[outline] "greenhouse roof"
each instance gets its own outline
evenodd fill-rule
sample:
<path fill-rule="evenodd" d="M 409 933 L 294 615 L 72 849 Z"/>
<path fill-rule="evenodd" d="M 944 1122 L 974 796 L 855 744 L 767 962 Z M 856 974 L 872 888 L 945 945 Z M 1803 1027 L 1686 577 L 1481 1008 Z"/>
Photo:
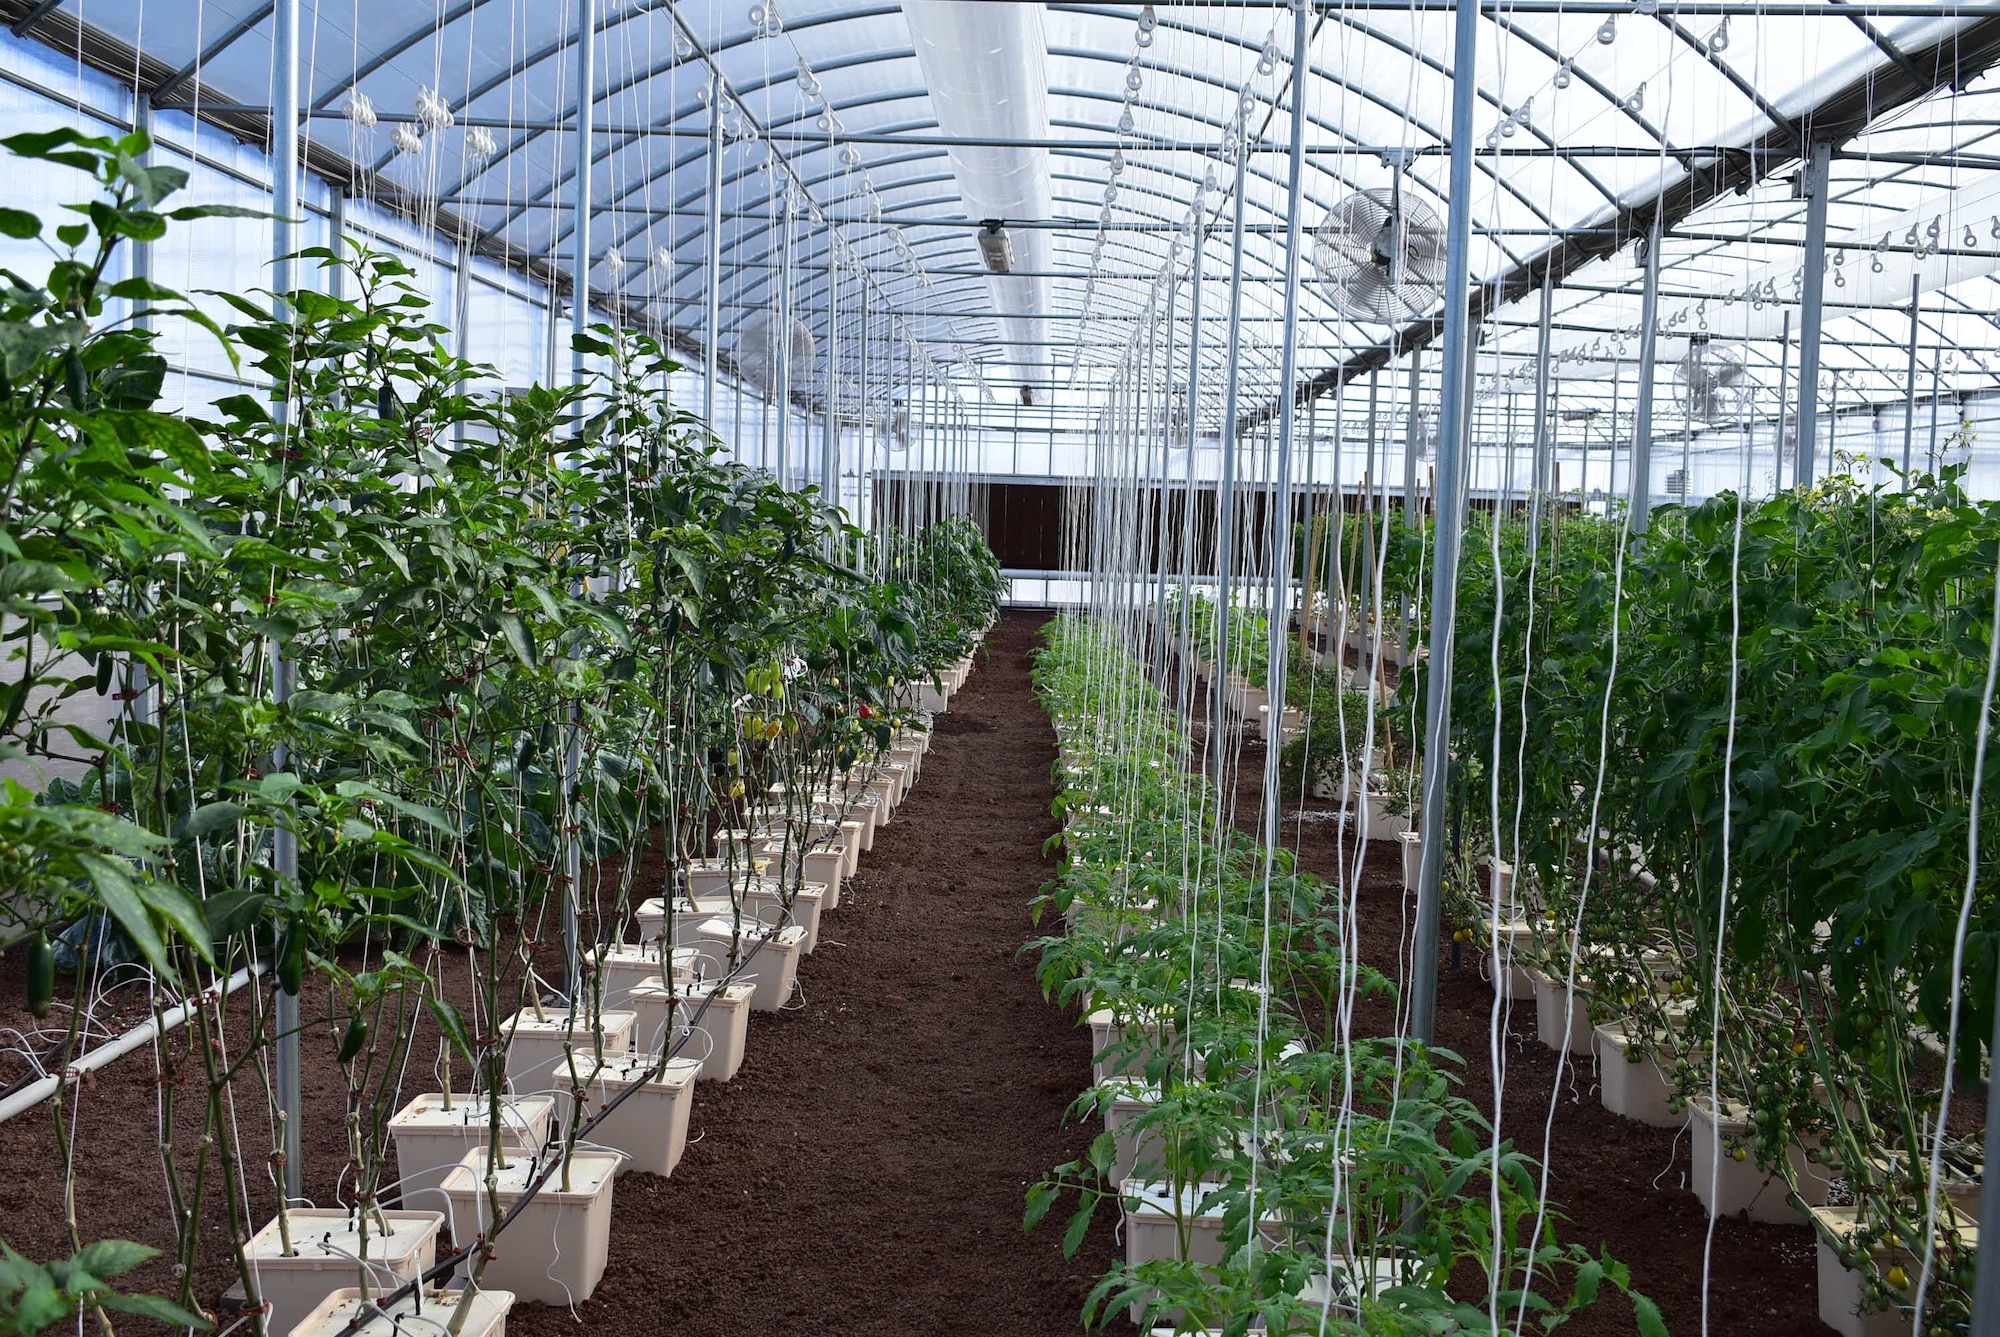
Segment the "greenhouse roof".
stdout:
<path fill-rule="evenodd" d="M 1299 376 L 1331 386 L 1436 333 L 1438 303 L 1391 324 L 1344 315 L 1312 260 L 1312 230 L 1357 191 L 1399 192 L 1409 215 L 1469 213 L 1486 399 L 1533 376 L 1543 276 L 1554 274 L 1549 346 L 1570 394 L 1612 396 L 1636 354 L 1642 267 L 1629 243 L 1662 217 L 1662 361 L 1699 334 L 1737 343 L 1772 378 L 1799 287 L 1803 207 L 1793 183 L 1808 141 L 1833 134 L 1826 365 L 1862 398 L 1900 397 L 1913 279 L 1927 344 L 1954 349 L 1953 388 L 1986 389 L 1999 369 L 2000 165 L 1994 85 L 1984 72 L 2000 45 L 2000 7 L 1939 5 L 1559 3 L 1482 4 L 1473 194 L 1446 199 L 1453 13 L 1437 0 L 1362 0 L 1311 15 L 1303 85 L 1296 85 L 1291 13 L 1284 5 L 783 0 L 442 0 L 433 6 L 338 0 L 303 7 L 305 132 L 317 156 L 357 164 L 356 187 L 464 221 L 483 248 L 565 272 L 575 265 L 581 78 L 589 77 L 590 286 L 695 347 L 729 349 L 746 319 L 783 303 L 826 349 L 831 303 L 851 347 L 866 296 L 878 333 L 890 316 L 966 397 L 1014 402 L 1023 385 L 1045 402 L 1086 407 L 1132 352 L 1142 316 L 1189 276 L 1193 219 L 1205 234 L 1201 366 L 1221 368 L 1238 185 L 1243 203 L 1240 363 L 1248 415 L 1278 398 L 1293 108 L 1304 109 Z M 9 4 L 18 29 L 133 71 L 154 102 L 259 134 L 273 101 L 273 4 L 204 0 L 191 13 L 133 0 Z M 998 276 L 982 261 L 981 222 L 1003 222 L 1012 271 Z M 824 395 L 822 370 L 794 387 L 806 399 Z M 1194 323 L 1177 322 L 1177 363 Z"/>

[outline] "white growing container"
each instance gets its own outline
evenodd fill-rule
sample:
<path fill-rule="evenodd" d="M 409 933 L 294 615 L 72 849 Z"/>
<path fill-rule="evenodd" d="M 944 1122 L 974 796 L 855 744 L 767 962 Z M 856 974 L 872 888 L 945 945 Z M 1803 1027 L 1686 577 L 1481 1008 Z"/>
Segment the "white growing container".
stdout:
<path fill-rule="evenodd" d="M 894 779 L 885 775 L 877 775 L 850 782 L 847 792 L 856 799 L 872 802 L 875 806 L 877 828 L 891 822 L 898 798 L 898 785 Z"/>
<path fill-rule="evenodd" d="M 857 874 L 859 857 L 863 848 L 861 822 L 849 818 L 840 824 L 838 835 L 834 837 L 833 844 L 841 850 L 844 859 L 843 876 L 851 878 Z"/>
<path fill-rule="evenodd" d="M 276 1217 L 250 1240 L 245 1253 L 262 1299 L 269 1307 L 267 1331 L 287 1333 L 301 1322 L 333 1291 L 361 1283 L 361 1264 L 355 1260 L 365 1248 L 360 1221 L 346 1209 L 293 1208 L 287 1214 L 293 1250 L 287 1257 Z M 442 1212 L 399 1210 L 368 1214 L 365 1245 L 371 1285 L 390 1290 L 415 1278 L 435 1263 L 437 1238 L 445 1219 Z"/>
<path fill-rule="evenodd" d="M 811 849 L 801 854 L 795 849 L 788 855 L 780 842 L 760 846 L 760 854 L 775 861 L 783 857 L 790 857 L 800 868 L 804 883 L 824 886 L 825 894 L 822 910 L 838 909 L 846 862 L 843 850 L 831 846 Z"/>
<path fill-rule="evenodd" d="M 1142 1079 L 1148 1062 L 1165 1044 L 1160 1028 L 1156 1023 L 1144 1028 L 1151 1042 L 1129 1048 L 1121 1055 L 1107 1056 L 1107 1051 L 1128 1040 L 1128 1027 L 1109 1009 L 1097 1009 L 1087 1014 L 1086 1021 L 1092 1033 L 1093 1080 L 1101 1084 L 1120 1077 Z"/>
<path fill-rule="evenodd" d="M 811 954 L 817 947 L 821 916 L 829 890 L 823 884 L 804 883 L 797 888 L 790 908 L 791 922 L 806 931 L 802 949 L 805 954 Z M 743 902 L 744 912 L 765 924 L 777 924 L 782 920 L 785 910 L 782 887 L 768 882 L 745 891 Z"/>
<path fill-rule="evenodd" d="M 1304 717 L 1301 711 L 1293 707 L 1288 707 L 1283 711 L 1278 727 L 1279 746 L 1285 746 L 1304 733 Z M 1258 726 L 1261 738 L 1268 743 L 1272 740 L 1272 724 L 1269 704 L 1259 706 Z"/>
<path fill-rule="evenodd" d="M 1874 1310 L 1866 1307 L 1866 1277 L 1842 1264 L 1838 1251 L 1828 1243 L 1827 1235 L 1846 1242 L 1859 1225 L 1855 1206 L 1818 1206 L 1808 1208 L 1816 1228 L 1818 1312 L 1821 1321 L 1843 1337 L 1909 1337 L 1913 1320 L 1900 1310 Z M 1920 1262 L 1901 1250 L 1877 1248 L 1874 1261 L 1885 1272 L 1892 1263 L 1900 1263 L 1913 1283 L 1920 1274 Z M 1962 1220 L 1956 1226 L 1961 1242 L 1977 1248 L 1979 1225 Z"/>
<path fill-rule="evenodd" d="M 589 1299 L 606 1268 L 615 1179 L 623 1159 L 618 1153 L 578 1150 L 571 1156 L 569 1190 L 563 1191 L 561 1170 L 551 1175 L 544 1186 L 492 1243 L 492 1254 L 480 1279 L 482 1285 L 511 1291 L 523 1300 L 563 1306 Z M 468 1239 L 491 1228 L 494 1219 L 485 1184 L 483 1162 L 471 1157 L 448 1174 L 443 1188 L 452 1204 L 454 1239 Z M 537 1162 L 523 1156 L 496 1172 L 500 1213 L 507 1213 L 539 1172 Z M 470 1276 L 470 1259 L 460 1272 Z"/>
<path fill-rule="evenodd" d="M 711 974 L 721 976 L 729 971 L 732 942 L 742 962 L 733 980 L 754 986 L 753 1010 L 776 1011 L 790 1000 L 807 930 L 795 924 L 778 930 L 750 921 L 738 921 L 728 916 L 715 916 L 695 926 L 695 941 L 712 967 Z"/>
<path fill-rule="evenodd" d="M 1533 990 L 1536 1007 L 1537 1037 L 1546 1046 L 1576 1054 L 1587 1054 L 1594 1051 L 1595 1039 L 1586 1001 L 1575 994 L 1566 981 L 1557 980 L 1533 967 L 1525 967 L 1524 971 Z M 1565 1016 L 1569 1023 L 1565 1031 Z"/>
<path fill-rule="evenodd" d="M 1153 1108 L 1159 1100 L 1158 1088 L 1142 1082 L 1119 1081 L 1113 1100 L 1102 1108 L 1106 1131 L 1112 1134 L 1115 1148 L 1113 1165 L 1109 1177 L 1112 1182 L 1121 1183 L 1133 1176 L 1143 1162 L 1157 1172 L 1160 1153 L 1157 1135 L 1136 1129 L 1128 1129 L 1127 1125 Z"/>
<path fill-rule="evenodd" d="M 1669 1106 L 1675 1090 L 1654 1057 L 1635 1044 L 1620 1022 L 1609 1022 L 1595 1028 L 1596 1051 L 1599 1067 L 1600 1101 L 1608 1111 L 1654 1127 L 1679 1128 L 1689 1122 L 1686 1110 L 1676 1114 Z"/>
<path fill-rule="evenodd" d="M 848 796 L 843 807 L 843 828 L 850 821 L 858 824 L 861 842 L 860 847 L 861 852 L 872 851 L 877 829 L 883 816 L 880 804 L 867 794 Z"/>
<path fill-rule="evenodd" d="M 915 778 L 916 766 L 898 759 L 885 759 L 881 764 L 881 774 L 891 783 L 894 803 L 898 806 L 907 798 Z"/>
<path fill-rule="evenodd" d="M 1169 1183 L 1128 1179 L 1119 1184 L 1124 1210 L 1126 1261 L 1131 1268 L 1153 1260 L 1179 1260 L 1210 1267 L 1220 1266 L 1227 1256 L 1223 1210 L 1219 1207 L 1203 1208 L 1203 1200 L 1221 1186 L 1210 1182 L 1184 1186 L 1177 1192 L 1180 1215 L 1189 1222 L 1188 1249 L 1183 1259 L 1175 1216 L 1176 1191 Z M 1283 1245 L 1283 1233 L 1280 1219 L 1272 1213 L 1261 1220 L 1258 1233 L 1273 1246 Z M 1134 1302 L 1129 1313 L 1134 1324 L 1141 1323 L 1145 1305 Z"/>
<path fill-rule="evenodd" d="M 770 871 L 769 860 L 754 850 L 746 860 L 739 851 L 736 858 L 722 858 L 692 861 L 684 868 L 687 894 L 695 897 L 727 895 L 732 884 L 742 884 L 768 875 Z"/>
<path fill-rule="evenodd" d="M 748 1016 L 755 991 L 751 986 L 737 982 L 720 989 L 713 981 L 696 981 L 671 992 L 658 986 L 635 993 L 633 1004 L 639 1015 L 638 1030 L 643 1045 L 652 1053 L 664 1052 L 665 1047 L 687 1036 L 679 1055 L 700 1063 L 702 1080 L 728 1081 L 738 1073 L 746 1052 Z M 671 1037 L 665 1031 L 670 1004 L 673 1008 L 675 1032 Z"/>
<path fill-rule="evenodd" d="M 1401 880 L 1402 888 L 1406 891 L 1416 890 L 1419 881 L 1422 856 L 1422 835 L 1415 831 L 1403 831 L 1396 837 L 1399 847 Z"/>
<path fill-rule="evenodd" d="M 812 821 L 787 821 L 782 818 L 775 817 L 764 820 L 754 820 L 750 827 L 719 830 L 714 834 L 713 843 L 717 858 L 733 858 L 740 862 L 759 846 L 790 840 L 815 845 L 835 839 L 839 834 L 839 823 L 829 818 L 818 818 Z"/>
<path fill-rule="evenodd" d="M 568 1008 L 544 1008 L 539 1018 L 533 1008 L 523 1009 L 501 1026 L 507 1042 L 507 1076 L 512 1089 L 529 1092 L 566 1089 L 570 1081 L 569 1053 L 574 1052 L 578 1075 L 587 1075 L 600 1053 L 607 1058 L 629 1052 L 636 1018 L 632 1011 L 602 1010 L 596 1035 L 586 1023 L 571 1031 Z"/>
<path fill-rule="evenodd" d="M 1396 796 L 1371 792 L 1364 794 L 1361 837 L 1368 840 L 1391 840 L 1413 829 L 1409 816 L 1391 811 L 1392 807 L 1400 806 L 1404 800 Z"/>
<path fill-rule="evenodd" d="M 467 1314 L 459 1330 L 459 1337 L 504 1337 L 507 1317 L 517 1297 L 506 1290 L 460 1290 L 413 1294 L 386 1311 L 378 1305 L 384 1294 L 373 1293 L 370 1303 L 363 1304 L 358 1288 L 343 1288 L 330 1293 L 301 1323 L 291 1329 L 287 1337 L 341 1337 L 353 1320 L 362 1319 L 352 1337 L 415 1337 L 420 1332 L 440 1337 L 449 1332 L 460 1306 L 467 1306 Z"/>
<path fill-rule="evenodd" d="M 693 946 L 693 926 L 702 920 L 719 913 L 728 914 L 734 905 L 728 894 L 711 894 L 692 899 L 675 898 L 671 915 L 667 898 L 651 898 L 642 902 L 634 912 L 643 942 L 654 943 L 666 934 L 670 916 L 674 923 L 672 938 L 678 961 L 680 951 Z"/>
<path fill-rule="evenodd" d="M 1527 921 L 1503 920 L 1498 923 L 1499 956 L 1496 960 L 1492 951 L 1496 921 L 1482 918 L 1478 942 L 1482 955 L 1482 970 L 1489 983 L 1505 1002 L 1528 1000 L 1535 992 L 1530 968 L 1522 962 L 1521 955 L 1534 946 L 1534 928 Z"/>
<path fill-rule="evenodd" d="M 1720 1118 L 1704 1094 L 1692 1100 L 1691 1186 L 1700 1200 L 1718 1216 L 1733 1216 L 1742 1211 L 1752 1221 L 1796 1224 L 1801 1212 L 1792 1205 L 1784 1177 L 1759 1168 L 1753 1152 L 1740 1162 L 1734 1159 L 1727 1142 L 1753 1143 L 1749 1109 L 1725 1099 Z M 1788 1164 L 1806 1209 L 1827 1205 L 1831 1187 L 1832 1171 L 1808 1161 L 1803 1149 L 1795 1145 L 1787 1148 Z"/>
<path fill-rule="evenodd" d="M 392 1118 L 387 1129 L 395 1147 L 400 1188 L 404 1202 L 428 1208 L 443 1201 L 435 1196 L 449 1170 L 473 1151 L 490 1148 L 487 1097 L 455 1093 L 447 1110 L 442 1092 L 418 1095 Z M 547 1142 L 549 1125 L 555 1105 L 554 1099 L 544 1095 L 508 1096 L 503 1103 L 502 1152 L 537 1150 Z"/>
<path fill-rule="evenodd" d="M 603 980 L 602 1005 L 611 1008 L 623 1007 L 630 990 L 635 985 L 659 979 L 661 975 L 661 959 L 656 935 L 637 946 L 620 944 L 601 950 L 587 949 L 580 955 L 586 969 L 601 968 Z M 672 954 L 673 972 L 678 978 L 691 970 L 695 954 L 687 948 L 675 948 Z"/>
<path fill-rule="evenodd" d="M 635 1170 L 668 1177 L 683 1155 L 692 1107 L 694 1086 L 703 1065 L 698 1059 L 671 1058 L 655 1076 L 641 1086 L 639 1080 L 658 1060 L 651 1055 L 631 1055 L 609 1064 L 587 1086 L 589 1105 L 581 1117 L 590 1118 L 631 1087 L 640 1087 L 584 1136 L 590 1144 L 620 1151 L 626 1158 L 620 1172 Z"/>

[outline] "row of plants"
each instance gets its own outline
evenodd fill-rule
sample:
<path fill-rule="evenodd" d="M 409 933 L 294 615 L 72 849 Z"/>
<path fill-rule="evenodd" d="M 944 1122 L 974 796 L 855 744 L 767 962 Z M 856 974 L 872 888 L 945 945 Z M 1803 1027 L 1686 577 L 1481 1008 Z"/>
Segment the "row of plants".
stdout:
<path fill-rule="evenodd" d="M 1538 1194 L 1536 1166 L 1454 1090 L 1460 1058 L 1386 1033 L 1395 1012 L 1392 983 L 1356 958 L 1356 903 L 1217 818 L 1217 797 L 1197 769 L 1180 717 L 1118 632 L 1092 619 L 1066 616 L 1052 623 L 1034 676 L 1059 738 L 1060 873 L 1036 905 L 1063 924 L 1036 944 L 1045 991 L 1082 1012 L 1093 1030 L 1097 1081 L 1074 1104 L 1074 1116 L 1107 1121 L 1084 1158 L 1056 1168 L 1028 1193 L 1027 1228 L 1066 1208 L 1065 1251 L 1075 1254 L 1100 1210 L 1121 1211 L 1127 1256 L 1091 1292 L 1084 1319 L 1102 1326 L 1124 1311 L 1178 1331 L 1389 1334 L 1551 1330 L 1607 1293 L 1628 1293 L 1641 1333 L 1664 1333 L 1658 1314 L 1618 1262 L 1556 1239 L 1559 1216 Z"/>
<path fill-rule="evenodd" d="M 604 325 L 574 343 L 593 370 L 576 384 L 495 394 L 492 370 L 456 358 L 407 266 L 352 242 L 298 253 L 300 271 L 342 271 L 340 289 L 216 294 L 237 316 L 225 329 L 183 296 L 122 272 L 120 249 L 228 209 L 167 207 L 186 175 L 145 161 L 148 142 L 59 131 L 0 140 L 13 155 L 76 169 L 95 184 L 65 222 L 0 208 L 0 232 L 47 247 L 47 275 L 0 274 L 0 633 L 9 669 L 0 702 L 0 760 L 81 766 L 82 782 L 0 787 L 0 929 L 24 951 L 41 1070 L 61 1074 L 79 1052 L 92 1003 L 113 967 L 144 975 L 158 1024 L 168 1295 L 120 1295 L 100 1279 L 136 1266 L 149 1246 L 85 1241 L 76 1212 L 90 1169 L 68 1152 L 78 1091 L 62 1084 L 52 1102 L 70 1258 L 37 1268 L 11 1251 L 0 1274 L 0 1315 L 12 1332 L 124 1311 L 201 1328 L 217 1218 L 257 1331 L 267 1327 L 248 1250 L 263 1180 L 283 1177 L 286 1140 L 257 1145 L 274 1086 L 280 995 L 300 999 L 299 1029 L 337 1055 L 351 1130 L 339 1201 L 362 1240 L 398 1189 L 386 1134 L 411 1069 L 428 1088 L 481 1103 L 490 1140 L 480 1234 L 426 1276 L 486 1268 L 493 1239 L 544 1184 L 567 1190 L 607 1059 L 607 964 L 621 950 L 652 955 L 663 986 L 684 987 L 671 933 L 629 944 L 634 910 L 683 890 L 680 876 L 730 830 L 759 836 L 757 877 L 726 877 L 732 932 L 703 989 L 674 995 L 698 1016 L 786 924 L 825 826 L 917 724 L 912 693 L 961 663 L 998 603 L 999 572 L 975 524 L 955 517 L 915 534 L 860 534 L 814 491 L 791 492 L 725 458 L 705 426 L 660 393 L 674 364 L 654 338 Z M 515 1030 L 556 1016 L 570 1058 L 542 1082 L 574 1102 L 523 1192 L 499 1189 Z M 267 393 L 232 395 L 198 416 L 160 410 L 169 367 L 155 340 L 172 321 L 200 327 Z M 77 697 L 115 702 L 116 722 L 103 733 L 74 723 Z M 245 967 L 263 978 L 226 1005 L 209 986 Z M 776 884 L 777 922 L 745 904 L 765 878 Z M 681 1040 L 637 1065 L 640 1085 L 666 1068 Z M 177 1030 L 167 1012 L 206 987 Z"/>
<path fill-rule="evenodd" d="M 1810 1217 L 1827 1251 L 1855 1274 L 1859 1308 L 1937 1333 L 1969 1331 L 1983 1098 L 2000 972 L 2000 883 L 1971 854 L 2000 837 L 1992 802 L 1982 802 L 1984 736 L 1991 722 L 2000 504 L 1974 502 L 1953 469 L 1872 489 L 1842 475 L 1756 503 L 1725 493 L 1694 507 L 1659 510 L 1642 540 L 1622 516 L 1564 514 L 1532 528 L 1520 517 L 1474 516 L 1465 537 L 1451 706 L 1450 790 L 1474 845 L 1519 869 L 1510 895 L 1459 870 L 1454 905 L 1459 932 L 1502 954 L 1508 939 L 1554 980 L 1572 980 L 1590 1021 L 1622 1028 L 1626 1062 L 1656 1067 L 1677 1116 L 1694 1115 L 1719 1129 L 1718 1156 L 1768 1173 Z M 1405 682 L 1405 706 L 1422 712 L 1422 671 Z"/>

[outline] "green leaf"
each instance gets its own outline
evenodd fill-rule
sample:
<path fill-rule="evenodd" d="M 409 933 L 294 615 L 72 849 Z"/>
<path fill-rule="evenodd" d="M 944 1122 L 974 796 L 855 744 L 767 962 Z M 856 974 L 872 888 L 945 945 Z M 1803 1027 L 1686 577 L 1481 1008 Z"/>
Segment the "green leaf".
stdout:
<path fill-rule="evenodd" d="M 202 907 L 180 888 L 174 884 L 153 879 L 146 879 L 137 883 L 138 894 L 152 912 L 172 927 L 201 958 L 213 962 L 212 949 L 207 926 L 207 919 Z"/>
<path fill-rule="evenodd" d="M 495 615 L 495 623 L 516 657 L 528 668 L 535 668 L 538 659 L 537 649 L 531 632 L 520 615 L 511 611 L 504 611 Z"/>
<path fill-rule="evenodd" d="M 41 220 L 35 215 L 27 211 L 10 208 L 0 208 L 0 235 L 18 239 L 30 239 L 40 234 Z"/>
<path fill-rule="evenodd" d="M 159 1250 L 133 1241 L 114 1239 L 104 1239 L 87 1244 L 76 1256 L 75 1261 L 87 1271 L 98 1277 L 114 1277 L 119 1276 L 158 1254 Z"/>
<path fill-rule="evenodd" d="M 134 884 L 128 867 L 117 860 L 98 854 L 83 851 L 75 857 L 89 880 L 100 905 L 124 930 L 150 966 L 158 973 L 171 980 L 177 980 L 166 946 Z"/>
<path fill-rule="evenodd" d="M 231 802 L 217 802 L 203 805 L 190 814 L 183 825 L 180 834 L 186 839 L 198 839 L 222 828 L 232 826 L 242 818 L 246 810 L 243 805 Z"/>
<path fill-rule="evenodd" d="M 1582 1307 L 1590 1305 L 1596 1298 L 1603 1276 L 1603 1267 L 1597 1260 L 1589 1260 L 1579 1267 L 1575 1278 L 1574 1293 L 1576 1305 Z"/>
<path fill-rule="evenodd" d="M 1026 1194 L 1027 1204 L 1024 1212 L 1023 1233 L 1031 1232 L 1060 1197 L 1061 1189 L 1059 1184 L 1044 1180 L 1030 1185 Z"/>
<path fill-rule="evenodd" d="M 209 895 L 202 904 L 211 941 L 221 941 L 248 928 L 261 914 L 272 898 L 257 890 L 240 888 Z"/>
<path fill-rule="evenodd" d="M 1073 1258 L 1080 1248 L 1091 1224 L 1097 1199 L 1093 1196 L 1086 1195 L 1083 1204 L 1071 1218 L 1065 1232 L 1062 1250 L 1065 1258 Z"/>
<path fill-rule="evenodd" d="M 1640 1337 L 1669 1337 L 1668 1329 L 1656 1304 L 1643 1295 L 1635 1293 L 1632 1296 L 1636 1321 Z"/>
<path fill-rule="evenodd" d="M 269 211 L 229 205 L 201 205 L 183 207 L 169 212 L 165 217 L 177 221 L 191 221 L 200 219 L 221 217 L 255 219 L 273 219 L 278 216 Z"/>
<path fill-rule="evenodd" d="M 424 997 L 425 1004 L 454 1048 L 469 1062 L 476 1062 L 468 1031 L 461 1013 L 450 1001 L 426 993 Z"/>
<path fill-rule="evenodd" d="M 103 291 L 105 296 L 127 300 L 160 302 L 184 300 L 181 294 L 144 278 L 132 277 L 107 286 Z"/>
<path fill-rule="evenodd" d="M 115 152 L 115 147 L 109 139 L 88 137 L 72 127 L 62 127 L 55 130 L 17 134 L 0 140 L 0 144 L 16 155 L 65 164 L 94 174 L 103 156 Z M 64 146 L 74 146 L 96 152 L 70 152 Z"/>
<path fill-rule="evenodd" d="M 24 1289 L 15 1305 L 12 1326 L 14 1331 L 26 1334 L 35 1334 L 64 1321 L 72 1312 L 71 1301 L 50 1282 L 39 1282 Z"/>
<path fill-rule="evenodd" d="M 177 1305 L 161 1296 L 149 1295 L 103 1294 L 95 1298 L 105 1309 L 147 1317 L 176 1328 L 190 1328 L 205 1330 L 213 1326 L 209 1321 Z"/>

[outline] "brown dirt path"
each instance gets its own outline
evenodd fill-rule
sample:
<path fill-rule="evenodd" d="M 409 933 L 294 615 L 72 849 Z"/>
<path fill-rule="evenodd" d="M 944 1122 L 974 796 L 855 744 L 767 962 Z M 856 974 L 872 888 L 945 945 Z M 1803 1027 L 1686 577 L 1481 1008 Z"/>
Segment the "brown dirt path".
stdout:
<path fill-rule="evenodd" d="M 1040 846 L 1058 828 L 1050 812 L 1054 733 L 1031 695 L 1028 659 L 1043 617 L 1010 612 L 990 636 L 977 669 L 939 722 L 921 779 L 822 925 L 822 946 L 802 965 L 803 1007 L 753 1017 L 746 1063 L 733 1083 L 698 1087 L 689 1149 L 670 1180 L 630 1175 L 619 1182 L 610 1270 L 582 1316 L 591 1333 L 763 1334 L 767 1337 L 918 1337 L 942 1333 L 1077 1334 L 1084 1294 L 1113 1262 L 1109 1226 L 1102 1224 L 1076 1260 L 1063 1260 L 1055 1223 L 1024 1237 L 1020 1224 L 1026 1184 L 1085 1150 L 1092 1130 L 1063 1125 L 1066 1106 L 1089 1082 L 1089 1035 L 1041 997 L 1022 944 L 1035 935 L 1027 903 L 1052 872 Z M 509 1322 L 524 1337 L 574 1331 L 566 1313 L 535 1307 Z"/>

